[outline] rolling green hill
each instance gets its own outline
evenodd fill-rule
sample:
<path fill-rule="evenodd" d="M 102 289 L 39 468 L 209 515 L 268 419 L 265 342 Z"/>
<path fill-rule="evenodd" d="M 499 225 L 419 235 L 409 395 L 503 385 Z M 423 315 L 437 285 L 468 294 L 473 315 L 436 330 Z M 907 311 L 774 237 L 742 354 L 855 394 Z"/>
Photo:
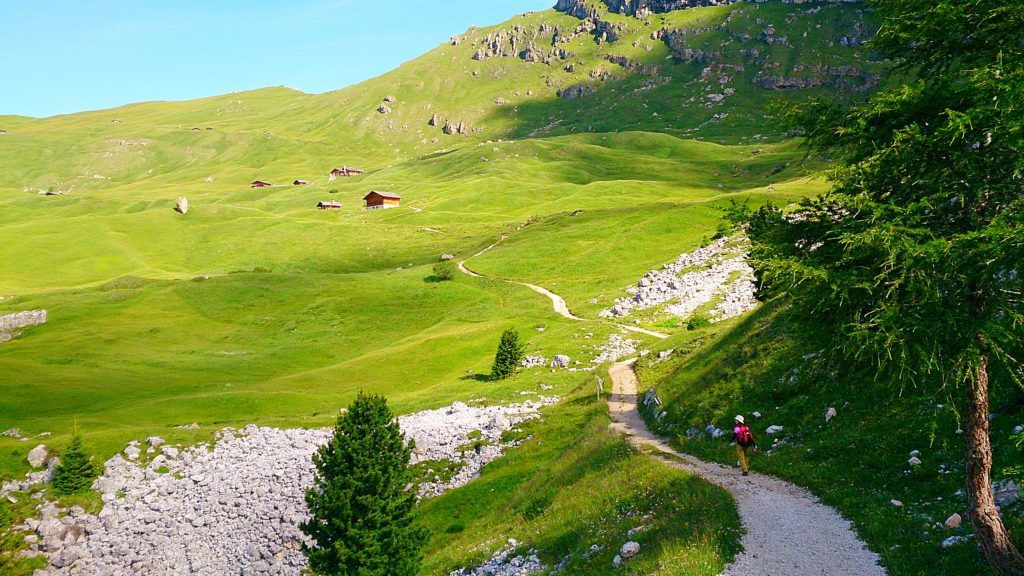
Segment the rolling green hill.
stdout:
<path fill-rule="evenodd" d="M 360 389 L 384 393 L 400 413 L 476 398 L 503 402 L 544 384 L 574 401 L 552 410 L 593 436 L 568 435 L 565 423 L 537 424 L 537 441 L 485 474 L 485 480 L 429 504 L 424 523 L 443 531 L 452 509 L 461 513 L 467 527 L 432 539 L 428 564 L 438 574 L 474 557 L 493 532 L 525 537 L 546 527 L 527 515 L 506 531 L 500 512 L 521 514 L 539 484 L 556 514 L 547 527 L 566 534 L 540 547 L 551 562 L 602 535 L 567 525 L 575 514 L 612 521 L 620 502 L 582 503 L 576 494 L 584 473 L 589 484 L 630 482 L 631 498 L 644 499 L 669 475 L 603 432 L 606 416 L 582 398 L 592 384 L 589 372 L 527 371 L 506 382 L 474 377 L 488 372 L 500 330 L 515 326 L 528 338 L 528 352 L 589 360 L 594 342 L 619 330 L 596 314 L 647 271 L 701 245 L 714 231 L 729 200 L 787 203 L 825 189 L 821 159 L 811 158 L 767 114 L 776 99 L 856 98 L 883 80 L 884 68 L 860 45 L 870 34 L 872 18 L 861 3 L 740 3 L 634 18 L 592 1 L 582 17 L 551 10 L 520 15 L 500 25 L 466 31 L 388 74 L 336 92 L 314 95 L 279 87 L 182 102 L 155 102 L 43 119 L 0 117 L 0 313 L 46 308 L 50 321 L 0 345 L 0 430 L 17 427 L 29 435 L 52 432 L 47 444 L 63 445 L 75 420 L 101 458 L 117 452 L 128 441 L 156 433 L 175 443 L 207 440 L 212 430 L 254 422 L 280 426 L 327 426 Z M 674 541 L 664 525 L 664 559 L 684 548 L 693 552 L 693 566 L 669 566 L 669 573 L 714 574 L 736 549 L 735 517 L 704 484 L 685 478 L 656 496 L 697 495 L 677 516 L 693 524 Z M 445 252 L 466 259 L 500 240 L 493 249 L 473 259 L 474 271 L 539 284 L 561 293 L 595 340 L 579 338 L 580 326 L 553 314 L 548 300 L 522 287 L 462 275 L 449 282 L 434 282 L 431 268 Z M 31 444 L 0 436 L 0 478 L 23 474 Z M 374 188 L 401 194 L 401 209 L 364 211 L 361 197 Z M 329 170 L 343 165 L 366 169 L 364 176 L 328 180 Z M 731 532 L 719 535 L 707 521 L 712 507 Z M 560 456 L 579 463 L 580 472 L 544 463 Z M 317 201 L 341 201 L 341 211 L 317 211 Z M 182 195 L 190 201 L 186 216 L 172 210 Z M 275 186 L 250 189 L 256 178 Z"/>
<path fill-rule="evenodd" d="M 387 75 L 335 92 L 314 96 L 276 87 L 186 102 L 156 102 L 44 119 L 5 117 L 0 149 L 0 229 L 6 257 L 0 260 L 0 311 L 46 308 L 52 320 L 0 348 L 0 362 L 16 376 L 0 383 L 10 403 L 0 426 L 63 433 L 77 414 L 84 426 L 111 435 L 111 446 L 150 426 L 298 417 L 348 399 L 355 389 L 389 379 L 378 360 L 398 354 L 423 373 L 421 388 L 402 387 L 411 400 L 394 399 L 403 410 L 441 404 L 467 393 L 466 386 L 446 384 L 466 370 L 485 370 L 493 332 L 507 322 L 530 324 L 548 316 L 536 295 L 466 279 L 442 285 L 423 282 L 441 252 L 468 256 L 506 233 L 512 237 L 477 262 L 483 272 L 545 284 L 564 293 L 572 307 L 593 316 L 597 300 L 713 233 L 719 207 L 732 198 L 788 200 L 821 189 L 822 183 L 805 170 L 801 152 L 762 119 L 774 95 L 855 94 L 836 81 L 810 89 L 767 90 L 765 74 L 828 78 L 828 66 L 877 70 L 847 38 L 863 19 L 859 5 L 785 5 L 768 3 L 679 11 L 641 20 L 597 10 L 586 19 L 551 11 L 522 15 L 490 29 L 472 29 Z M 383 213 L 364 213 L 359 198 L 373 188 L 401 193 L 404 207 Z M 366 176 L 328 181 L 327 172 L 339 164 L 365 168 Z M 460 342 L 443 363 L 431 353 L 446 337 Z M 553 330 L 536 339 L 539 349 L 563 345 Z M 184 217 L 171 209 L 179 195 L 190 199 L 190 211 Z M 314 211 L 320 200 L 341 200 L 341 211 Z M 465 123 L 465 135 L 443 133 L 448 121 Z M 270 189 L 250 189 L 248 183 L 257 178 L 276 184 Z M 33 400 L 42 388 L 52 401 L 41 409 Z M 536 318 L 523 323 L 526 301 Z M 312 181 L 309 186 L 289 186 L 297 177 Z M 16 471 L 17 449 L 4 468 Z"/>

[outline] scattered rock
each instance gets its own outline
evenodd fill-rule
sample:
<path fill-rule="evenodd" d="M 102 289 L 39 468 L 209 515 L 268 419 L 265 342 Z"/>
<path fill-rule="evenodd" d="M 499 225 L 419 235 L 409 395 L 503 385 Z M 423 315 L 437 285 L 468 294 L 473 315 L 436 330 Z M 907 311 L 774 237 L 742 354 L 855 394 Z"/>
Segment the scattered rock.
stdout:
<path fill-rule="evenodd" d="M 528 556 L 511 556 L 520 543 L 513 539 L 509 539 L 507 545 L 499 550 L 485 563 L 475 568 L 466 568 L 451 572 L 448 576 L 523 576 L 544 573 L 545 567 L 538 557 L 531 550 Z"/>
<path fill-rule="evenodd" d="M 913 467 L 914 467 L 918 466 L 922 464 L 922 462 L 919 458 L 915 457 L 913 457 L 908 460 L 908 464 Z"/>
<path fill-rule="evenodd" d="M 783 431 L 784 427 L 779 425 L 771 425 L 766 430 L 766 435 L 773 435 Z"/>
<path fill-rule="evenodd" d="M 187 214 L 189 207 L 189 203 L 186 197 L 181 197 L 176 200 L 175 211 L 176 211 L 183 215 Z"/>
<path fill-rule="evenodd" d="M 835 408 L 834 407 L 830 407 L 827 411 L 825 415 L 825 417 L 826 423 L 830 422 L 830 420 L 837 416 L 837 412 Z"/>
<path fill-rule="evenodd" d="M 947 528 L 953 530 L 957 529 L 961 525 L 962 519 L 959 513 L 954 513 L 944 523 Z"/>
<path fill-rule="evenodd" d="M 130 460 L 134 461 L 138 459 L 142 451 L 136 446 L 129 445 L 129 446 L 125 448 L 123 452 L 128 458 Z"/>
<path fill-rule="evenodd" d="M 441 255 L 440 259 L 443 261 L 450 261 L 454 259 L 454 255 L 449 253 L 446 253 Z"/>
<path fill-rule="evenodd" d="M 156 436 L 152 436 L 145 440 L 145 444 L 153 448 L 157 448 L 166 442 L 163 438 Z"/>
<path fill-rule="evenodd" d="M 636 353 L 639 341 L 625 337 L 623 334 L 611 334 L 606 343 L 600 346 L 596 347 L 598 354 L 591 362 L 596 365 L 608 361 L 614 361 L 619 359 Z M 588 334 L 586 338 L 592 337 L 592 334 Z"/>
<path fill-rule="evenodd" d="M 468 134 L 469 129 L 467 124 L 460 120 L 453 123 L 447 119 L 442 129 L 443 133 L 447 135 L 460 135 L 464 136 Z"/>
<path fill-rule="evenodd" d="M 757 419 L 758 419 L 762 418 L 762 414 L 759 412 L 758 411 L 754 411 L 753 413 L 752 411 L 752 416 L 753 416 Z"/>
<path fill-rule="evenodd" d="M 961 543 L 969 541 L 973 535 L 966 536 L 953 536 L 946 539 L 942 541 L 941 546 L 943 548 L 948 548 Z"/>
<path fill-rule="evenodd" d="M 27 457 L 28 463 L 34 468 L 40 468 L 45 464 L 50 454 L 49 449 L 44 445 L 39 445 L 30 451 Z"/>
<path fill-rule="evenodd" d="M 377 111 L 381 114 L 385 115 L 390 113 L 392 111 L 390 107 L 383 103 L 378 107 Z"/>
<path fill-rule="evenodd" d="M 521 362 L 521 366 L 525 368 L 543 367 L 543 366 L 547 365 L 547 360 L 542 356 L 525 356 Z"/>
<path fill-rule="evenodd" d="M 388 103 L 392 103 L 396 102 L 396 98 L 392 95 L 388 95 L 383 98 L 383 101 Z"/>
<path fill-rule="evenodd" d="M 992 486 L 995 498 L 995 504 L 1001 508 L 1010 506 L 1014 504 L 1020 499 L 1021 493 L 1020 485 L 1011 479 L 1007 479 L 994 483 Z"/>
<path fill-rule="evenodd" d="M 551 367 L 560 368 L 568 368 L 571 362 L 570 357 L 565 355 L 556 355 L 551 362 Z"/>
<path fill-rule="evenodd" d="M 631 541 L 626 543 L 621 547 L 619 555 L 624 559 L 628 559 L 633 557 L 639 554 L 640 550 L 640 544 L 634 541 Z"/>
<path fill-rule="evenodd" d="M 909 453 L 909 457 L 919 457 L 921 454 L 921 452 L 917 450 L 914 450 Z"/>

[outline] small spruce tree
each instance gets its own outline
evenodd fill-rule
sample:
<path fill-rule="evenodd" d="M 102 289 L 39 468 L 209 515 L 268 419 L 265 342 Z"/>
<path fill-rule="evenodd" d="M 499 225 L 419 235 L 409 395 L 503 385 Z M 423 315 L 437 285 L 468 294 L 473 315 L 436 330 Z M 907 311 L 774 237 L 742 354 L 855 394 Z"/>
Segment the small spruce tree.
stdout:
<path fill-rule="evenodd" d="M 521 340 L 518 332 L 513 329 L 506 329 L 502 335 L 496 354 L 491 374 L 493 378 L 500 379 L 505 379 L 513 375 L 524 357 L 525 346 Z"/>
<path fill-rule="evenodd" d="M 52 484 L 57 493 L 68 495 L 77 493 L 89 488 L 98 475 L 98 471 L 92 461 L 90 456 L 86 453 L 81 437 L 76 430 L 70 443 L 62 455 L 60 464 L 55 468 Z"/>
<path fill-rule="evenodd" d="M 322 575 L 411 576 L 417 573 L 421 558 L 421 549 L 427 538 L 425 530 L 412 526 L 412 513 L 417 499 L 416 490 L 406 488 L 414 483 L 413 472 L 408 466 L 413 443 L 407 443 L 383 396 L 360 393 L 348 411 L 339 417 L 332 439 L 313 455 L 316 470 L 314 486 L 308 489 L 305 497 L 310 516 L 299 528 L 314 541 L 305 549 L 312 573 Z"/>

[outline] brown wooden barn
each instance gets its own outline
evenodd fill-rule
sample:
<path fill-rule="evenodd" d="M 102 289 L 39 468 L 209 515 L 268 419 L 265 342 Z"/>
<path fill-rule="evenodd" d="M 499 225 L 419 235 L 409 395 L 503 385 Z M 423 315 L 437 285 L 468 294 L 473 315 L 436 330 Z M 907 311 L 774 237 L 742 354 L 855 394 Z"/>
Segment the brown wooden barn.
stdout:
<path fill-rule="evenodd" d="M 367 210 L 395 208 L 400 206 L 400 196 L 396 194 L 388 192 L 372 191 L 364 197 Z"/>
<path fill-rule="evenodd" d="M 321 210 L 332 210 L 341 209 L 342 205 L 340 202 L 332 201 L 321 201 L 317 203 L 317 208 Z"/>
<path fill-rule="evenodd" d="M 251 183 L 251 188 L 262 188 L 271 187 L 272 185 L 273 184 L 266 182 L 257 180 Z"/>

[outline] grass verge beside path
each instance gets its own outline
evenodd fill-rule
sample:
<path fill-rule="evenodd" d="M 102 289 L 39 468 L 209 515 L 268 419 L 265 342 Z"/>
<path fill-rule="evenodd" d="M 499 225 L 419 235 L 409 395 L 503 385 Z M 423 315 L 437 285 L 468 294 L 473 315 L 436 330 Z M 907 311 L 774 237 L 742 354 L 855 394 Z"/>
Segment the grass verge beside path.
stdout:
<path fill-rule="evenodd" d="M 964 494 L 963 445 L 953 391 L 936 394 L 873 381 L 871 374 L 849 372 L 847 367 L 829 367 L 816 360 L 816 348 L 798 343 L 788 326 L 779 320 L 775 308 L 768 306 L 744 318 L 681 334 L 661 345 L 677 351 L 670 361 L 638 363 L 641 392 L 654 387 L 663 403 L 655 410 L 666 414 L 658 420 L 651 409 L 644 414 L 651 429 L 672 439 L 674 447 L 703 459 L 735 466 L 735 448 L 730 444 L 732 416 L 745 413 L 762 450 L 752 460 L 752 468 L 804 486 L 852 521 L 865 542 L 882 557 L 883 564 L 892 575 L 937 575 L 978 576 L 991 574 L 973 540 L 943 548 L 941 542 L 952 536 L 971 535 Z M 1024 454 L 1012 438 L 1012 428 L 1024 422 L 1024 395 L 1008 381 L 996 379 L 992 400 L 993 480 L 1020 476 Z M 1024 503 L 1003 508 L 1003 518 L 1018 546 L 1024 545 Z M 704 431 L 709 423 L 728 431 L 723 438 L 712 440 Z M 964 517 L 960 529 L 947 529 L 943 522 L 955 512 Z M 921 466 L 911 466 L 908 461 L 912 450 L 920 451 Z M 784 429 L 771 437 L 765 431 L 772 424 Z M 829 423 L 824 418 L 830 406 L 838 413 Z"/>
<path fill-rule="evenodd" d="M 549 568 L 565 561 L 564 574 L 630 574 L 716 575 L 737 552 L 741 529 L 734 503 L 724 490 L 659 462 L 629 447 L 625 440 L 608 430 L 609 419 L 606 399 L 596 399 L 591 378 L 559 404 L 544 410 L 544 418 L 525 425 L 523 445 L 485 467 L 480 478 L 464 487 L 421 504 L 418 520 L 434 534 L 426 551 L 424 574 L 446 574 L 458 568 L 479 565 L 512 538 L 521 542 L 520 555 L 533 548 Z M 613 568 L 612 560 L 623 544 L 633 539 L 641 544 L 641 553 L 620 569 Z M 628 531 L 645 526 L 630 538 Z M 594 544 L 600 549 L 589 553 Z"/>

